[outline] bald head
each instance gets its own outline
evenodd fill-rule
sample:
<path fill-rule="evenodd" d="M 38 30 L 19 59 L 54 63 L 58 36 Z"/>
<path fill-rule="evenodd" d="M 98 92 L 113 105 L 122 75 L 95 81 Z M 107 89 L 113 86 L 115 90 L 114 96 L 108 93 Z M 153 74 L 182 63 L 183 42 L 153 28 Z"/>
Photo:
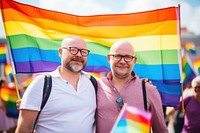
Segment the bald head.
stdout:
<path fill-rule="evenodd" d="M 114 54 L 129 55 L 135 55 L 135 50 L 133 46 L 129 42 L 124 40 L 121 40 L 116 42 L 111 46 L 110 50 L 110 54 Z"/>
<path fill-rule="evenodd" d="M 65 38 L 62 42 L 62 47 L 67 47 L 65 46 L 70 47 L 68 46 L 75 47 L 82 48 L 86 49 L 87 47 L 86 42 L 81 38 L 77 36 L 72 36 Z"/>

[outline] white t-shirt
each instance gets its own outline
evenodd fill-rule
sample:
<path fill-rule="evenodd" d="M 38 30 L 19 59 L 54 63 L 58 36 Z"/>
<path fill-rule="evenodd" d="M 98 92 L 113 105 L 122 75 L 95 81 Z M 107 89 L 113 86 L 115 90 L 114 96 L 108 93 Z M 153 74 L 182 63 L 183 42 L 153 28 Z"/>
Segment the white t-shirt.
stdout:
<path fill-rule="evenodd" d="M 96 109 L 96 97 L 95 90 L 89 78 L 90 75 L 83 73 L 81 75 L 78 82 L 78 88 L 76 92 L 72 85 L 62 79 L 57 68 L 57 70 L 49 74 L 52 76 L 52 89 L 48 100 L 40 115 L 38 120 L 36 129 L 38 133 L 93 133 L 94 127 L 93 129 L 95 111 Z M 20 109 L 24 109 L 35 110 L 39 111 L 41 106 L 42 96 L 44 81 L 44 76 L 43 75 L 36 77 L 26 90 L 21 103 Z"/>

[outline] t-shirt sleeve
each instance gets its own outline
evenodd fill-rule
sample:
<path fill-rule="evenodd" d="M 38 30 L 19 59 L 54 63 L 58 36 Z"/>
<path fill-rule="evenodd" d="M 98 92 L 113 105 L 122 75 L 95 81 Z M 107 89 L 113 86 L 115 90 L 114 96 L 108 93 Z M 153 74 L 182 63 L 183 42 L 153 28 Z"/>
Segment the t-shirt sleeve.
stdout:
<path fill-rule="evenodd" d="M 40 111 L 40 108 L 42 100 L 43 91 L 44 79 L 44 75 L 40 75 L 36 77 L 27 88 L 22 98 L 22 103 L 21 101 L 20 109 L 24 109 L 33 110 Z"/>

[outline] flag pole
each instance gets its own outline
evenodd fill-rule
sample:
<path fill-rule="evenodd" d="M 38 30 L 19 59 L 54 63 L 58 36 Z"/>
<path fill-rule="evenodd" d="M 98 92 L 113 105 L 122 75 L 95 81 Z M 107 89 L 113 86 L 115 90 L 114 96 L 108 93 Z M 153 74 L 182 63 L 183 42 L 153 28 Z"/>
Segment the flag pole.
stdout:
<path fill-rule="evenodd" d="M 17 81 L 16 74 L 13 74 L 14 78 L 14 81 L 15 85 L 18 98 L 19 99 L 21 99 L 21 97 L 19 93 L 19 90 Z"/>
<path fill-rule="evenodd" d="M 182 101 L 181 99 L 182 103 L 181 101 L 182 107 L 182 112 L 184 112 L 185 111 L 184 106 L 183 93 L 184 89 L 183 88 L 183 81 L 182 72 L 183 74 L 182 68 L 182 64 L 183 64 L 182 60 L 182 56 L 181 52 L 178 53 L 180 53 L 181 61 L 181 70 L 180 68 L 181 72 L 181 97 Z M 180 51 L 182 49 L 182 43 L 181 30 L 181 22 L 180 9 L 180 4 L 178 4 L 178 8 L 179 12 L 178 10 L 179 16 L 179 28 L 180 42 Z"/>
<path fill-rule="evenodd" d="M 9 51 L 7 51 L 9 54 L 10 60 L 12 61 L 10 61 L 13 73 L 14 81 L 15 86 L 17 94 L 18 99 L 21 99 L 21 97 L 19 93 L 19 89 L 17 79 L 16 73 L 13 61 L 10 50 L 9 40 L 8 42 L 7 40 L 7 44 L 8 48 L 7 50 Z"/>
<path fill-rule="evenodd" d="M 128 103 L 124 103 L 124 104 L 117 119 L 115 122 L 115 123 L 110 133 L 114 133 L 114 131 L 117 126 L 118 122 L 123 114 L 126 108 L 127 104 Z"/>

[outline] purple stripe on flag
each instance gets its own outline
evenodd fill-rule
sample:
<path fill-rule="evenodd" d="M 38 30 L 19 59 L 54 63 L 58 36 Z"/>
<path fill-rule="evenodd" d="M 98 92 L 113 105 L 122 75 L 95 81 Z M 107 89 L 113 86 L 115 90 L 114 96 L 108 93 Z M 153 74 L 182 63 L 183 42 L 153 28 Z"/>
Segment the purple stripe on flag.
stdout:
<path fill-rule="evenodd" d="M 49 62 L 39 61 L 36 61 L 32 62 L 19 62 L 15 63 L 16 70 L 15 68 L 16 71 L 17 69 L 16 73 L 28 73 L 43 72 L 52 71 L 56 69 L 60 64 L 55 62 Z"/>
<path fill-rule="evenodd" d="M 111 70 L 105 66 L 94 66 L 96 67 L 92 66 L 87 66 L 84 70 L 84 71 L 91 72 L 108 72 Z"/>
<path fill-rule="evenodd" d="M 163 105 L 167 105 L 174 106 L 174 107 L 178 105 L 180 100 L 180 95 L 174 95 L 170 94 L 160 93 L 160 94 L 162 101 Z"/>
<path fill-rule="evenodd" d="M 16 70 L 15 68 L 16 71 L 17 69 L 16 73 L 28 73 L 45 72 L 52 71 L 56 69 L 60 64 L 60 63 L 53 62 L 37 61 L 34 61 L 30 62 L 19 62 L 15 63 Z M 110 71 L 110 69 L 104 66 L 97 66 L 95 67 L 91 66 L 87 66 L 84 70 L 84 71 L 93 72 L 102 72 L 102 71 L 106 72 Z"/>

